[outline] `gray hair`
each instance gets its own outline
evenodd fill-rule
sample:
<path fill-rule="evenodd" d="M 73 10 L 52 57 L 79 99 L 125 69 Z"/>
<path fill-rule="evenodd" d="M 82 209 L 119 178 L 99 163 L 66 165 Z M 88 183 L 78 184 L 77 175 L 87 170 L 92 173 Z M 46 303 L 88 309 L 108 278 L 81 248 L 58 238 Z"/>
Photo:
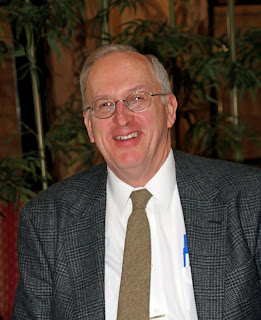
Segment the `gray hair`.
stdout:
<path fill-rule="evenodd" d="M 128 45 L 118 44 L 112 44 L 106 45 L 100 47 L 93 51 L 89 57 L 86 60 L 82 68 L 80 75 L 80 85 L 82 97 L 83 108 L 85 109 L 87 106 L 87 95 L 86 80 L 89 72 L 92 66 L 99 60 L 103 57 L 111 53 L 118 53 L 133 52 L 140 53 L 133 47 Z M 155 56 L 151 55 L 144 55 L 144 56 L 151 66 L 155 74 L 155 76 L 160 86 L 163 93 L 171 93 L 171 89 L 169 79 L 167 72 L 162 64 Z"/>

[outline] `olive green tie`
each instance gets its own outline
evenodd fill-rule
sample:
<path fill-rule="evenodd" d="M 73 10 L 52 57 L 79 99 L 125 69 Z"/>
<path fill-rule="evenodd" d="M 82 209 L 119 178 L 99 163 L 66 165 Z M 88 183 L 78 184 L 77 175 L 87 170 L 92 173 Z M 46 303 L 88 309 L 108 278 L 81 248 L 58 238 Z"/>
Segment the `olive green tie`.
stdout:
<path fill-rule="evenodd" d="M 133 209 L 128 221 L 126 235 L 123 262 L 121 281 L 119 297 L 117 320 L 149 320 L 150 285 L 151 271 L 151 241 L 149 224 L 145 209 L 148 202 L 151 197 L 152 196 L 148 190 L 142 189 L 143 190 L 133 191 L 130 197 L 132 199 Z"/>

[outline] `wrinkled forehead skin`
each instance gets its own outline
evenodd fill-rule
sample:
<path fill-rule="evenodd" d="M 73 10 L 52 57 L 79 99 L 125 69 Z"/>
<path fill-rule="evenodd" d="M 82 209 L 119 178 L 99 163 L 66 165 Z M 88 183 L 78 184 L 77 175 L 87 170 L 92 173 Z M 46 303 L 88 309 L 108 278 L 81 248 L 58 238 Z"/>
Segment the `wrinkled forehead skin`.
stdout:
<path fill-rule="evenodd" d="M 104 94 L 103 89 L 105 87 L 110 91 L 117 87 L 117 90 L 125 84 L 133 85 L 133 89 L 136 89 L 148 91 L 160 90 L 160 86 L 156 78 L 156 76 L 151 64 L 143 55 L 135 52 L 113 52 L 104 56 L 94 63 L 89 72 L 86 80 L 87 92 L 87 101 L 89 105 L 94 99 L 98 98 Z"/>

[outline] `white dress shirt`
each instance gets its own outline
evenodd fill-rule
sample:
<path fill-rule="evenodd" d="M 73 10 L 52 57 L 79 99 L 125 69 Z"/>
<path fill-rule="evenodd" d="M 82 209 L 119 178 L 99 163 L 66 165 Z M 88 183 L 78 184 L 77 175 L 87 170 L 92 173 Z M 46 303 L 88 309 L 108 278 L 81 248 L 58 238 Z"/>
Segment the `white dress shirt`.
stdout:
<path fill-rule="evenodd" d="M 146 210 L 150 226 L 151 234 L 152 261 L 151 282 L 150 305 L 150 318 L 174 320 L 196 320 L 197 316 L 194 295 L 191 273 L 189 263 L 188 254 L 184 254 L 184 244 L 185 226 L 176 179 L 175 163 L 172 149 L 168 157 L 163 165 L 153 178 L 146 184 L 145 188 L 149 190 L 152 196 L 148 203 Z M 128 219 L 132 211 L 132 204 L 130 195 L 135 189 L 121 180 L 108 168 L 107 192 L 106 215 L 105 242 L 105 302 L 106 320 L 116 320 L 124 249 L 125 236 Z M 186 265 L 184 268 L 184 256 L 186 261 Z"/>

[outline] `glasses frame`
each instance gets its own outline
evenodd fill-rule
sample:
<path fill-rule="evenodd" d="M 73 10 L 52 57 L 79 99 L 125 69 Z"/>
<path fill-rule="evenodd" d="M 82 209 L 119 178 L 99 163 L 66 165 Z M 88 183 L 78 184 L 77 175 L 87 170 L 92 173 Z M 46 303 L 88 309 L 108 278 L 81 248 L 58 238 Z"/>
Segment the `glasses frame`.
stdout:
<path fill-rule="evenodd" d="M 95 115 L 95 113 L 93 105 L 96 101 L 102 100 L 104 99 L 97 99 L 93 101 L 92 102 L 89 107 L 88 107 L 85 109 L 86 111 L 91 110 L 93 116 L 99 119 L 107 119 L 113 116 L 116 110 L 117 104 L 118 102 L 122 101 L 128 109 L 130 111 L 134 113 L 141 113 L 147 110 L 150 106 L 152 101 L 152 97 L 157 96 L 163 96 L 171 94 L 169 93 L 162 93 L 150 94 L 149 92 L 143 91 L 136 91 L 131 93 L 124 99 L 120 99 L 115 101 L 108 99 L 108 101 L 113 101 L 114 105 L 114 109 L 112 114 L 109 116 L 102 118 Z M 128 97 L 134 94 L 142 93 L 140 92 L 148 94 L 150 97 L 150 102 L 148 106 L 143 110 L 139 111 L 131 110 L 127 101 Z"/>

